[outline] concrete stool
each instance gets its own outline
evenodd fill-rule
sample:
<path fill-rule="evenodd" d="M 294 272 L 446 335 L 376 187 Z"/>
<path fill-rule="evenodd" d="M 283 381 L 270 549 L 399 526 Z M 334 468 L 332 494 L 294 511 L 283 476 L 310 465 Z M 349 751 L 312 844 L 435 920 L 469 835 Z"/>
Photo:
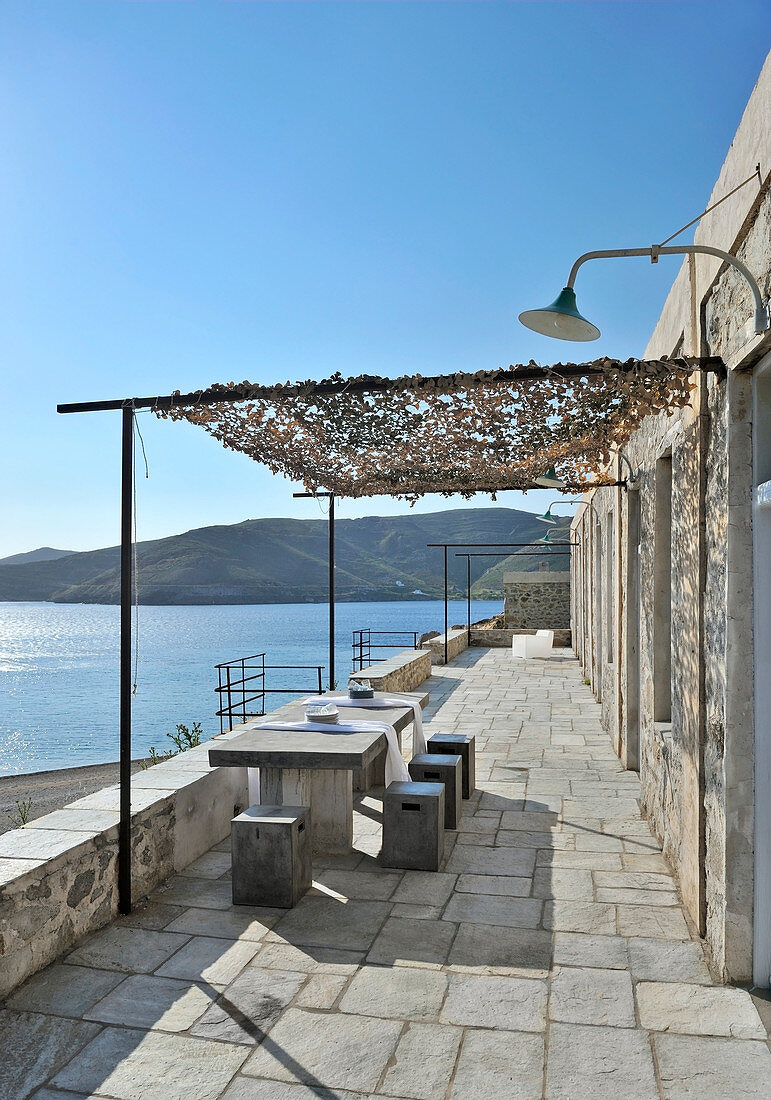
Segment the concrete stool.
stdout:
<path fill-rule="evenodd" d="M 447 734 L 436 733 L 427 740 L 427 750 L 429 754 L 459 754 L 462 759 L 462 799 L 469 799 L 475 788 L 475 735 Z"/>
<path fill-rule="evenodd" d="M 462 757 L 458 755 L 441 755 L 433 753 L 415 754 L 408 765 L 410 776 L 414 781 L 424 783 L 443 783 L 445 787 L 445 815 L 444 820 L 445 828 L 453 830 L 457 829 L 462 811 L 461 803 L 462 793 Z"/>
<path fill-rule="evenodd" d="M 312 884 L 310 810 L 306 807 L 289 806 L 253 805 L 231 821 L 232 895 L 234 905 L 268 906 L 289 908 L 294 907 Z"/>
<path fill-rule="evenodd" d="M 380 861 L 383 866 L 407 869 L 439 871 L 444 849 L 444 807 L 445 791 L 443 785 L 434 783 L 395 782 L 389 785 L 383 796 L 383 836 Z"/>

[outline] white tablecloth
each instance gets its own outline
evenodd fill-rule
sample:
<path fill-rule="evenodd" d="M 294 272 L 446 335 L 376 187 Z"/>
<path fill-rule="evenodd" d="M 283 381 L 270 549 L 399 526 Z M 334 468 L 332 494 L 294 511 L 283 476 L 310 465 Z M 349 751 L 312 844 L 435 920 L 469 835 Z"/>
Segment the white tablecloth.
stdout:
<path fill-rule="evenodd" d="M 420 703 L 396 694 L 389 694 L 373 698 L 355 699 L 348 697 L 321 696 L 312 698 L 307 701 L 306 706 L 312 704 L 333 704 L 339 708 L 382 709 L 392 709 L 396 707 L 410 707 L 413 712 L 413 755 L 426 752 L 426 742 L 423 727 L 422 710 Z"/>
<path fill-rule="evenodd" d="M 393 782 L 410 782 L 409 772 L 400 752 L 396 732 L 393 726 L 385 722 L 373 721 L 359 721 L 354 724 L 336 723 L 317 723 L 303 721 L 301 722 L 268 722 L 252 726 L 249 728 L 291 732 L 317 732 L 341 734 L 349 733 L 372 732 L 385 734 L 388 745 L 385 767 L 385 778 L 386 786 Z M 250 799 L 253 790 L 250 785 Z M 330 699 L 324 701 L 330 703 Z"/>

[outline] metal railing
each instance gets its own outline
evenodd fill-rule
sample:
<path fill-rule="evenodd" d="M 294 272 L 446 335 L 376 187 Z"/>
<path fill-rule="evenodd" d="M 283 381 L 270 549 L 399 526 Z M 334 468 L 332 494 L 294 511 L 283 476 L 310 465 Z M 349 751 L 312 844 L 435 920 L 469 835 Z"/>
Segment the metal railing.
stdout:
<path fill-rule="evenodd" d="M 410 646 L 417 650 L 420 632 L 414 631 L 376 631 L 369 628 L 352 631 L 352 668 L 354 672 L 361 670 L 374 662 L 387 659 L 386 656 L 373 656 L 373 651 L 386 650 L 391 650 L 395 652 Z M 390 641 L 383 642 L 372 639 L 394 639 Z"/>
<path fill-rule="evenodd" d="M 218 686 L 214 689 L 218 696 L 220 706 L 216 713 L 220 720 L 220 729 L 223 733 L 235 724 L 264 715 L 266 695 L 306 695 L 323 693 L 322 680 L 323 665 L 265 665 L 266 653 L 261 653 L 221 663 L 215 666 L 218 674 Z M 304 687 L 266 687 L 266 673 L 278 671 L 313 671 L 316 675 L 316 684 Z"/>

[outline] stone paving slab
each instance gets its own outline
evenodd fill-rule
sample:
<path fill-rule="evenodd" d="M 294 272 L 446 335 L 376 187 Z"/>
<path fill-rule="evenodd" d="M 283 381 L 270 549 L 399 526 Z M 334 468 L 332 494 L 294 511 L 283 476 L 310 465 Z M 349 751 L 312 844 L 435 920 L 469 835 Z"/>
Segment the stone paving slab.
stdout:
<path fill-rule="evenodd" d="M 767 1100 L 771 1078 L 771 1054 L 764 1043 L 677 1035 L 662 1034 L 654 1036 L 653 1041 L 658 1063 L 663 1096 L 668 1100 L 753 1100 Z"/>
<path fill-rule="evenodd" d="M 46 1015 L 24 1012 L 0 1011 L 0 1048 L 3 1056 L 0 1060 L 0 1096 L 15 1100 L 29 1096 L 37 1087 L 45 1083 L 50 1076 L 69 1061 L 74 1053 L 98 1033 L 100 1026 L 75 1020 L 65 1020 Z"/>
<path fill-rule="evenodd" d="M 471 1027 L 498 1028 L 514 1031 L 544 1031 L 547 987 L 545 982 L 518 978 L 452 974 L 446 1000 L 441 1013 L 442 1022 Z"/>
<path fill-rule="evenodd" d="M 305 1010 L 290 1008 L 284 1014 L 269 1036 L 253 1054 L 244 1068 L 247 1074 L 290 1082 L 297 1081 L 307 1084 L 320 1084 L 335 1089 L 340 1088 L 366 1092 L 374 1090 L 395 1049 L 403 1028 L 401 1021 L 352 1015 L 312 1013 Z"/>
<path fill-rule="evenodd" d="M 393 1019 L 424 1021 L 437 1019 L 447 991 L 448 977 L 440 972 L 397 967 L 367 967 L 361 969 L 353 979 L 340 1003 L 340 1011 L 368 1016 L 378 1015 Z"/>
<path fill-rule="evenodd" d="M 554 1023 L 549 1030 L 545 1100 L 618 1100 L 623 1097 L 638 1100 L 659 1100 L 652 1053 L 645 1033 L 635 1029 Z"/>
<path fill-rule="evenodd" d="M 766 1033 L 753 1003 L 743 989 L 674 983 L 640 982 L 635 989 L 642 1027 L 654 1031 L 765 1040 Z"/>
<path fill-rule="evenodd" d="M 80 1089 L 121 1100 L 145 1100 L 152 1096 L 168 1100 L 216 1100 L 248 1056 L 248 1049 L 224 1043 L 214 1043 L 177 1035 L 126 1029 L 106 1028 L 53 1079 L 53 1085 L 63 1089 Z"/>
<path fill-rule="evenodd" d="M 224 986 L 234 980 L 259 949 L 258 944 L 246 940 L 230 941 L 212 937 L 197 936 L 192 938 L 155 972 L 161 976 L 198 981 Z"/>
<path fill-rule="evenodd" d="M 200 986 L 154 975 L 133 975 L 124 979 L 122 983 L 85 1013 L 84 1019 L 111 1024 L 173 1032 L 186 1031 L 207 1009 L 212 1003 L 216 994 Z"/>
<path fill-rule="evenodd" d="M 134 972 L 151 973 L 190 940 L 190 936 L 160 931 L 156 932 L 125 927 L 117 923 L 93 935 L 67 956 L 67 963 L 96 967 L 102 969 L 130 973 Z"/>
<path fill-rule="evenodd" d="M 7 1000 L 8 1007 L 21 1011 L 40 1012 L 63 1016 L 78 1017 L 83 1015 L 98 1001 L 124 980 L 125 974 L 82 966 L 73 966 L 66 964 L 55 964 L 32 978 Z"/>
<path fill-rule="evenodd" d="M 181 911 L 171 922 L 166 924 L 166 931 L 191 935 L 202 935 L 221 938 L 260 941 L 279 919 L 285 915 L 285 910 L 252 908 L 239 906 L 225 911 L 219 911 L 192 907 Z"/>
<path fill-rule="evenodd" d="M 430 679 L 426 732 L 476 732 L 477 790 L 463 804 L 459 829 L 447 832 L 444 867 L 436 875 L 379 866 L 381 791 L 368 792 L 354 814 L 354 851 L 314 863 L 315 887 L 293 911 L 232 906 L 229 839 L 223 840 L 142 903 L 15 992 L 0 1019 L 12 1056 L 0 1065 L 0 1098 L 50 1100 L 309 1100 L 448 1100 L 721 1098 L 768 1096 L 769 1054 L 757 1008 L 746 991 L 717 986 L 682 914 L 674 877 L 638 808 L 638 777 L 624 772 L 599 724 L 599 710 L 572 657 L 560 650 L 547 662 L 516 662 L 506 650 L 470 650 Z"/>
<path fill-rule="evenodd" d="M 631 978 L 627 970 L 619 969 L 604 969 L 584 967 L 558 967 L 552 976 L 549 1006 L 550 1019 L 563 1022 L 634 1028 L 636 1023 Z"/>
<path fill-rule="evenodd" d="M 203 1038 L 253 1045 L 259 1044 L 306 982 L 306 977 L 303 973 L 262 969 L 252 966 L 242 972 L 208 1008 L 203 1015 L 199 1014 L 189 1033 Z"/>
<path fill-rule="evenodd" d="M 515 1097 L 519 1100 L 541 1100 L 544 1059 L 544 1042 L 542 1036 L 504 1031 L 467 1030 L 465 1036 L 452 1088 L 451 1100 L 466 1100 L 471 1097 L 489 1100 Z"/>
<path fill-rule="evenodd" d="M 415 1100 L 432 1100 L 444 1096 L 453 1073 L 463 1032 L 458 1028 L 434 1024 L 412 1023 L 400 1040 L 393 1057 L 393 1063 L 388 1069 L 378 1091 L 384 1095 Z"/>
<path fill-rule="evenodd" d="M 383 965 L 412 965 L 426 967 L 438 967 L 445 963 L 458 926 L 442 921 L 429 921 L 417 919 L 392 917 L 386 920 L 367 957 L 367 963 Z"/>

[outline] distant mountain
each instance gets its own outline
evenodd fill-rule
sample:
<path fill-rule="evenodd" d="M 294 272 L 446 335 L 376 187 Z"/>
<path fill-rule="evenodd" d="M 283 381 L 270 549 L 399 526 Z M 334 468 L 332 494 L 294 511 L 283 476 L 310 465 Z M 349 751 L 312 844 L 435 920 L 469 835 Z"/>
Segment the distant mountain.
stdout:
<path fill-rule="evenodd" d="M 68 556 L 76 552 L 68 550 L 61 550 L 49 547 L 43 547 L 24 553 L 20 553 L 8 556 L 0 559 L 0 565 L 7 564 L 18 564 L 56 560 L 62 557 Z"/>
<path fill-rule="evenodd" d="M 200 529 L 138 545 L 139 601 L 144 604 L 223 604 L 313 602 L 326 600 L 328 575 L 327 550 L 327 520 L 262 519 Z M 454 556 L 474 543 L 530 542 L 542 536 L 546 528 L 530 513 L 512 509 L 454 509 L 433 514 L 336 520 L 336 595 L 343 602 L 439 598 L 443 591 L 442 550 L 428 548 L 426 544 L 446 541 L 466 544 L 449 550 L 448 560 L 451 592 L 465 595 L 467 560 Z M 0 563 L 0 601 L 41 601 L 114 604 L 119 602 L 119 547 L 72 554 L 49 560 Z M 473 591 L 475 596 L 500 596 L 502 568 L 535 569 L 544 558 L 518 554 L 502 567 L 500 558 L 472 558 Z M 569 558 L 554 555 L 552 569 L 568 569 Z M 555 537 L 567 531 L 568 518 L 561 527 L 551 529 Z"/>

